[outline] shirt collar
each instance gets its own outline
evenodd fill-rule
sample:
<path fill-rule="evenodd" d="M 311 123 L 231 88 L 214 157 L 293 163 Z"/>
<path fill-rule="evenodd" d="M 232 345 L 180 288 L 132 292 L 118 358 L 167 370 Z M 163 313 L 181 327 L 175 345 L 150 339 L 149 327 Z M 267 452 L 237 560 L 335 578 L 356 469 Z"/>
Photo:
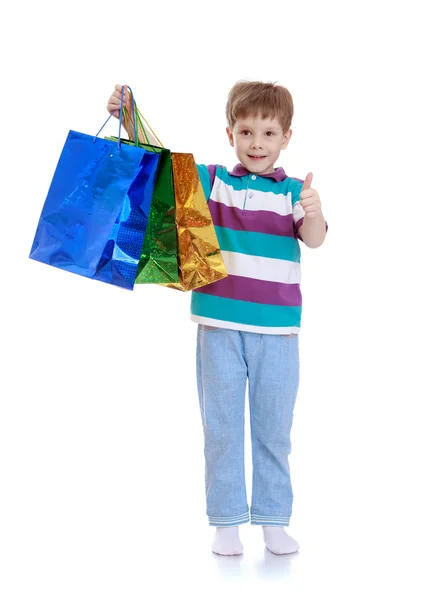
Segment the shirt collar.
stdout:
<path fill-rule="evenodd" d="M 274 172 L 260 175 L 262 177 L 266 177 L 271 178 L 278 182 L 285 180 L 287 176 L 283 168 L 280 167 L 274 170 Z M 236 176 L 243 176 L 248 175 L 251 173 L 240 163 L 234 167 L 233 172 L 229 172 L 229 175 Z"/>

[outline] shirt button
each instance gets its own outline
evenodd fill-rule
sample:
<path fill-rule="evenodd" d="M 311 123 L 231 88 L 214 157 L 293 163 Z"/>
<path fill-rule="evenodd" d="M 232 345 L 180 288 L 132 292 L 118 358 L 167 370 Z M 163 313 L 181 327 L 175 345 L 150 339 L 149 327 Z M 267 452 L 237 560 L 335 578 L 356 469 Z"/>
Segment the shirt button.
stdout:
<path fill-rule="evenodd" d="M 252 175 L 252 180 L 256 180 L 256 175 Z"/>
<path fill-rule="evenodd" d="M 251 191 L 248 195 L 249 198 L 252 198 L 253 197 L 253 193 Z"/>

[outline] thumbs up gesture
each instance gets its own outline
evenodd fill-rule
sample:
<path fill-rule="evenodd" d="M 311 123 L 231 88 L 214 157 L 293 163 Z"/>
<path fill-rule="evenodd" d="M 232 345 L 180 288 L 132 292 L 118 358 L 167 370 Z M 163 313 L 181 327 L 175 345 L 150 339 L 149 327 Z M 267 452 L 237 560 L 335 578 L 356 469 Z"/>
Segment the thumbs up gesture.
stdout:
<path fill-rule="evenodd" d="M 321 204 L 319 196 L 316 190 L 310 187 L 313 179 L 313 175 L 310 171 L 305 179 L 300 195 L 300 204 L 305 212 L 305 216 L 309 219 L 313 219 L 318 216 L 321 212 Z"/>

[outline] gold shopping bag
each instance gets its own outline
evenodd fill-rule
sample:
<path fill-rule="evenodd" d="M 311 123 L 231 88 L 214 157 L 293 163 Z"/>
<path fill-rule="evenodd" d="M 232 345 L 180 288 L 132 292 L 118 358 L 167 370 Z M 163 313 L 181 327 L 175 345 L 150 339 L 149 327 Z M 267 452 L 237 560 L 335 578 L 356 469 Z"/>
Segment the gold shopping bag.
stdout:
<path fill-rule="evenodd" d="M 176 222 L 178 249 L 178 261 L 179 283 L 159 284 L 183 291 L 190 291 L 227 277 L 227 273 L 205 195 L 200 180 L 193 155 L 189 153 L 171 153 L 173 179 L 176 205 Z"/>

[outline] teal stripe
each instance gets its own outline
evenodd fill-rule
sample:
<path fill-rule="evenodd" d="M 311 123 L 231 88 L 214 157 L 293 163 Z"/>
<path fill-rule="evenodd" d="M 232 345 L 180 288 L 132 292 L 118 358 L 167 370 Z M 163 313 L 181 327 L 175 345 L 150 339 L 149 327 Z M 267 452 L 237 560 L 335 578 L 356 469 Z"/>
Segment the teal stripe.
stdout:
<path fill-rule="evenodd" d="M 209 201 L 210 196 L 211 192 L 211 188 L 210 175 L 206 165 L 204 164 L 198 164 L 196 165 L 200 179 L 204 192 L 207 202 Z"/>
<path fill-rule="evenodd" d="M 215 226 L 217 236 L 219 244 L 221 250 L 240 253 L 249 255 L 286 260 L 296 262 L 300 262 L 301 253 L 299 244 L 297 239 L 285 236 L 279 236 L 271 234 L 233 230 L 225 227 Z"/>
<path fill-rule="evenodd" d="M 290 177 L 280 182 L 278 182 L 270 178 L 258 176 L 253 180 L 251 175 L 246 175 L 241 177 L 229 175 L 227 169 L 223 167 L 217 167 L 216 176 L 237 191 L 249 189 L 265 192 L 271 192 L 275 194 L 282 194 L 286 195 L 292 191 L 292 204 L 298 201 L 300 193 L 303 183 L 295 179 Z"/>
<path fill-rule="evenodd" d="M 290 307 L 255 303 L 219 297 L 208 294 L 197 292 L 192 292 L 191 299 L 191 312 L 195 315 L 242 324 L 266 327 L 300 327 L 301 317 L 301 307 L 289 306 Z"/>
<path fill-rule="evenodd" d="M 300 194 L 302 190 L 303 184 L 304 183 L 296 180 L 293 180 L 291 189 L 292 195 L 292 206 L 297 202 L 300 200 Z"/>

